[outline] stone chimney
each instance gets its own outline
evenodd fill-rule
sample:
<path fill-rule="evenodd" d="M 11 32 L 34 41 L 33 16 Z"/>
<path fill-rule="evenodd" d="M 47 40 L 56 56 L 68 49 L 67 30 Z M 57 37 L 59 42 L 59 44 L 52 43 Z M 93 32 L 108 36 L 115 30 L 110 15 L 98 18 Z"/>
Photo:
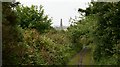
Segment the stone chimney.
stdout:
<path fill-rule="evenodd" d="M 60 27 L 62 31 L 63 28 L 62 19 L 60 19 Z"/>

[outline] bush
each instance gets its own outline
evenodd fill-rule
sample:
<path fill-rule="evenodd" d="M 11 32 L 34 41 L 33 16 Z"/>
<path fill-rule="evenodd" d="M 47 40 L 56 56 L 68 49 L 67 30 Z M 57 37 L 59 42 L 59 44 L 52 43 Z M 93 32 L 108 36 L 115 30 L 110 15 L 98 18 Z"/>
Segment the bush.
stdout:
<path fill-rule="evenodd" d="M 15 46 L 14 50 L 13 51 L 13 55 L 12 53 L 11 58 L 13 58 L 17 61 L 13 61 L 12 65 L 13 64 L 29 65 L 47 65 L 58 64 L 56 65 L 61 64 L 65 64 L 69 59 L 70 58 L 71 58 L 73 54 L 70 53 L 74 51 L 72 50 L 71 45 L 72 45 L 71 43 L 67 41 L 67 42 L 65 41 L 62 43 L 58 41 L 56 42 L 54 42 L 54 39 L 56 39 L 55 37 L 53 38 L 49 38 L 47 33 L 45 36 L 45 34 L 41 34 L 35 29 L 25 29 L 27 30 L 18 27 L 19 31 L 20 29 L 22 33 L 20 34 L 23 35 L 22 41 L 20 42 L 18 42 L 18 46 Z M 61 35 L 65 36 L 65 34 L 57 33 L 55 34 L 51 34 L 51 36 L 57 35 L 59 36 Z M 56 38 L 60 40 L 64 40 L 61 38 L 59 39 L 58 37 Z M 64 37 L 64 38 L 68 39 L 65 37 Z"/>

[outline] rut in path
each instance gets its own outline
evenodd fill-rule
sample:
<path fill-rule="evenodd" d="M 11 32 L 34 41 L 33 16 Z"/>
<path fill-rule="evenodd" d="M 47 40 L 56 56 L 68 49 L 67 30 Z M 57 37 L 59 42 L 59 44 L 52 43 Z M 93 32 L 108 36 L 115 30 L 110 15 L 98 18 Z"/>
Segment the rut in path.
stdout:
<path fill-rule="evenodd" d="M 81 50 L 80 54 L 81 56 L 79 60 L 79 65 L 82 65 L 82 61 L 85 60 L 83 58 L 89 49 L 85 47 L 83 50 Z"/>

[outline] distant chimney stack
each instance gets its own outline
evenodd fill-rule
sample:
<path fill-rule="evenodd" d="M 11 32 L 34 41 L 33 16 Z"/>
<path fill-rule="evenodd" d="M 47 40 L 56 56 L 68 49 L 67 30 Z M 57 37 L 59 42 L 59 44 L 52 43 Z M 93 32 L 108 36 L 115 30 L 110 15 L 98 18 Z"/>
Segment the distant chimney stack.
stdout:
<path fill-rule="evenodd" d="M 61 29 L 63 29 L 62 26 L 63 28 L 62 19 L 60 19 L 60 20 L 60 25 Z"/>

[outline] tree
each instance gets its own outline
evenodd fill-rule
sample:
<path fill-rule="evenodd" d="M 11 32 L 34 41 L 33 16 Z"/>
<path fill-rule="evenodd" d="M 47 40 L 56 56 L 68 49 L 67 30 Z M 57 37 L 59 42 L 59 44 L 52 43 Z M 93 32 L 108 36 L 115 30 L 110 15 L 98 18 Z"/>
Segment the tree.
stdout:
<path fill-rule="evenodd" d="M 17 46 L 18 48 L 18 42 L 20 42 L 20 37 L 19 39 L 20 36 L 18 31 L 16 27 L 17 21 L 16 19 L 17 17 L 15 13 L 12 9 L 13 7 L 10 6 L 14 3 L 8 2 L 3 2 L 2 5 L 2 61 L 3 65 L 9 65 L 16 64 L 13 62 L 16 62 L 17 65 L 18 61 L 17 63 L 18 59 L 17 61 L 19 55 L 17 55 L 19 48 L 16 49 Z M 21 47 L 20 48 L 21 50 Z"/>
<path fill-rule="evenodd" d="M 50 26 L 51 24 L 51 19 L 48 18 L 48 15 L 44 15 L 44 9 L 42 9 L 43 7 L 41 4 L 38 11 L 38 9 L 37 6 L 32 5 L 31 7 L 27 7 L 26 5 L 26 7 L 22 6 L 18 6 L 16 9 L 17 16 L 20 18 L 18 18 L 19 24 L 17 24 L 21 26 L 19 27 L 22 27 L 24 29 L 29 28 L 33 29 L 33 28 L 38 30 L 40 33 L 44 32 L 52 27 Z"/>
<path fill-rule="evenodd" d="M 120 51 L 119 53 L 120 47 L 120 26 L 119 22 L 120 18 L 119 15 L 120 17 L 120 2 L 113 3 L 107 2 L 108 3 L 100 2 L 91 2 L 91 3 L 88 8 L 85 9 L 87 10 L 84 10 L 80 8 L 78 10 L 79 12 L 84 13 L 86 14 L 82 17 L 86 17 L 84 19 L 80 20 L 78 20 L 76 24 L 70 27 L 69 30 L 70 32 L 72 29 L 72 32 L 76 33 L 76 34 L 73 36 L 75 41 L 75 38 L 78 38 L 82 36 L 82 35 L 87 36 L 87 39 L 94 43 L 96 47 L 95 48 L 94 55 L 94 59 L 97 65 L 98 64 L 119 64 L 120 62 L 120 57 L 119 59 L 120 53 L 119 55 Z M 78 31 L 80 33 L 77 33 Z M 80 36 L 77 36 L 78 35 Z"/>
<path fill-rule="evenodd" d="M 98 26 L 95 32 L 95 37 L 94 35 L 95 39 L 94 39 L 95 41 L 94 42 L 96 45 L 97 46 L 95 51 L 94 54 L 94 58 L 98 63 L 99 64 L 118 64 L 120 63 L 119 52 L 118 50 L 120 50 L 119 43 L 120 45 L 120 36 L 119 32 L 120 34 L 120 29 L 119 29 L 120 27 L 119 23 L 120 17 L 119 18 L 120 14 L 120 2 L 114 3 L 112 3 L 108 2 L 110 3 L 98 2 L 92 2 L 92 4 L 91 2 L 92 6 L 88 7 L 84 12 L 87 14 L 86 16 L 92 15 L 96 15 L 97 18 L 98 16 L 98 22 L 97 20 Z M 111 62 L 113 61 L 111 60 L 115 60 L 115 62 Z M 79 11 L 83 12 L 84 11 L 79 10 Z M 109 61 L 110 59 L 111 61 Z M 108 59 L 105 59 L 106 58 Z M 111 59 L 112 58 L 114 59 Z"/>

